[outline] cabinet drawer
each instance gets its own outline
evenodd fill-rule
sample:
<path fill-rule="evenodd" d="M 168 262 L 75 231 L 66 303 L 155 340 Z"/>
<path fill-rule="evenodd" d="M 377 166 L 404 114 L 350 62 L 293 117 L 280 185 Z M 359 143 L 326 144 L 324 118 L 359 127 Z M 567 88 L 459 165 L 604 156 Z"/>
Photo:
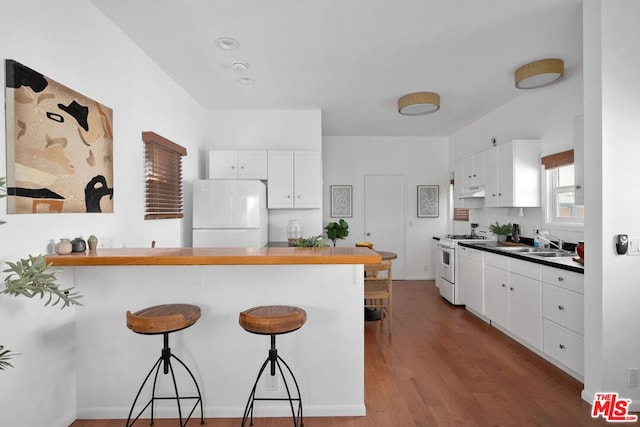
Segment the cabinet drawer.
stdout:
<path fill-rule="evenodd" d="M 488 252 L 484 252 L 484 264 L 491 265 L 504 270 L 508 270 L 509 266 L 509 257 Z"/>
<path fill-rule="evenodd" d="M 570 329 L 575 332 L 582 335 L 584 334 L 584 299 L 582 294 L 570 291 L 545 283 L 543 286 L 543 317 Z"/>
<path fill-rule="evenodd" d="M 584 342 L 583 337 L 548 320 L 544 320 L 544 352 L 564 365 L 581 375 L 584 375 Z"/>
<path fill-rule="evenodd" d="M 547 266 L 543 266 L 543 282 L 551 284 L 582 294 L 584 293 L 584 275 L 582 274 L 565 270 Z"/>
<path fill-rule="evenodd" d="M 542 266 L 538 264 L 526 261 L 511 258 L 509 265 L 509 271 L 512 273 L 531 278 L 537 280 L 541 280 L 542 276 Z"/>

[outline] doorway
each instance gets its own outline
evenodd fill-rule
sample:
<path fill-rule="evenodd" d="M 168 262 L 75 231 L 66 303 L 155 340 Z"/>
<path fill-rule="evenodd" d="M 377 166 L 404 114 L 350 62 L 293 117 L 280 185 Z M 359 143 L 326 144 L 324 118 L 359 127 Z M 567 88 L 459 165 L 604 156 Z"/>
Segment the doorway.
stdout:
<path fill-rule="evenodd" d="M 405 177 L 401 175 L 365 175 L 364 194 L 364 233 L 363 240 L 372 242 L 376 250 L 395 252 L 399 257 L 393 261 L 393 278 L 399 280 L 405 280 Z"/>

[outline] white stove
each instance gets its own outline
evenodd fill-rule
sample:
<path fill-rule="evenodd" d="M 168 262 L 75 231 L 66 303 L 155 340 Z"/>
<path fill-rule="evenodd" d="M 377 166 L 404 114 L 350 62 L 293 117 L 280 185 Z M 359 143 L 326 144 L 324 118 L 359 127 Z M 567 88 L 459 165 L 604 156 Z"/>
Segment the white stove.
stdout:
<path fill-rule="evenodd" d="M 490 240 L 492 235 L 488 233 L 484 233 L 478 234 L 474 233 L 467 235 L 447 235 L 439 240 L 437 247 L 436 270 L 437 268 L 436 281 L 436 286 L 439 288 L 441 296 L 454 305 L 462 305 L 460 298 L 460 290 L 456 282 L 458 275 L 458 262 L 455 261 L 459 256 L 458 242 L 473 242 L 479 240 Z"/>

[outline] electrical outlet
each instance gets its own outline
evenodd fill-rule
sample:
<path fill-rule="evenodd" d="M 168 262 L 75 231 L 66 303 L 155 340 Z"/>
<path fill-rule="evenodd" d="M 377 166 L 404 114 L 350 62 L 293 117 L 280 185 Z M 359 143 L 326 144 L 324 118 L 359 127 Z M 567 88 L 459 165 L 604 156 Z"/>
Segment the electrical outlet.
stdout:
<path fill-rule="evenodd" d="M 278 391 L 278 379 L 277 375 L 267 375 L 266 380 L 266 390 L 269 391 Z"/>
<path fill-rule="evenodd" d="M 627 379 L 627 386 L 632 387 L 636 387 L 640 386 L 640 373 L 638 368 L 628 368 Z"/>
<path fill-rule="evenodd" d="M 630 236 L 628 240 L 629 241 L 627 255 L 636 255 L 636 256 L 640 255 L 640 237 L 636 236 Z"/>

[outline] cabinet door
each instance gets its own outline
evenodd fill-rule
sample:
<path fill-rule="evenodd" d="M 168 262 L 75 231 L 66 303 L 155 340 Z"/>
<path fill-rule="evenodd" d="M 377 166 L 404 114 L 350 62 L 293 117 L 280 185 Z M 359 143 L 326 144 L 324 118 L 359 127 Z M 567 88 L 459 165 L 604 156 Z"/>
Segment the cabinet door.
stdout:
<path fill-rule="evenodd" d="M 497 207 L 509 207 L 513 205 L 514 182 L 513 167 L 514 169 L 513 156 L 513 143 L 509 141 L 509 143 L 498 146 L 497 157 L 497 183 L 498 192 L 497 194 L 498 200 Z"/>
<path fill-rule="evenodd" d="M 484 268 L 485 300 L 485 315 L 492 321 L 505 328 L 509 327 L 508 320 L 508 273 L 507 271 L 485 263 Z"/>
<path fill-rule="evenodd" d="M 238 151 L 218 150 L 209 151 L 209 179 L 238 179 L 238 171 L 237 167 L 238 161 Z"/>
<path fill-rule="evenodd" d="M 542 295 L 541 282 L 530 278 L 511 273 L 509 275 L 509 330 L 517 336 L 532 345 L 536 348 L 542 350 Z"/>
<path fill-rule="evenodd" d="M 463 180 L 463 184 L 464 188 L 469 189 L 467 188 L 473 187 L 473 168 L 472 157 L 468 157 L 463 159 L 463 173 L 464 171 Z"/>
<path fill-rule="evenodd" d="M 252 150 L 250 151 L 238 151 L 238 179 L 251 179 L 264 180 L 268 179 L 267 172 L 267 151 Z"/>
<path fill-rule="evenodd" d="M 459 271 L 460 273 L 457 281 L 460 288 L 460 292 L 461 302 L 478 314 L 485 315 L 484 298 L 484 291 L 482 259 L 482 252 L 469 248 L 459 247 Z"/>
<path fill-rule="evenodd" d="M 485 179 L 485 207 L 498 207 L 498 195 L 499 191 L 498 186 L 498 147 L 488 150 L 485 154 L 485 172 L 486 170 Z"/>
<path fill-rule="evenodd" d="M 293 151 L 268 151 L 267 157 L 268 159 L 268 208 L 271 209 L 293 208 L 293 175 Z"/>
<path fill-rule="evenodd" d="M 320 208 L 322 205 L 322 170 L 321 153 L 318 151 L 295 151 L 293 163 L 294 167 L 293 182 L 294 180 L 294 200 L 293 204 L 295 208 Z"/>
<path fill-rule="evenodd" d="M 476 186 L 481 186 L 485 184 L 485 153 L 483 152 L 472 156 L 472 167 L 473 173 L 472 171 L 473 185 Z"/>

